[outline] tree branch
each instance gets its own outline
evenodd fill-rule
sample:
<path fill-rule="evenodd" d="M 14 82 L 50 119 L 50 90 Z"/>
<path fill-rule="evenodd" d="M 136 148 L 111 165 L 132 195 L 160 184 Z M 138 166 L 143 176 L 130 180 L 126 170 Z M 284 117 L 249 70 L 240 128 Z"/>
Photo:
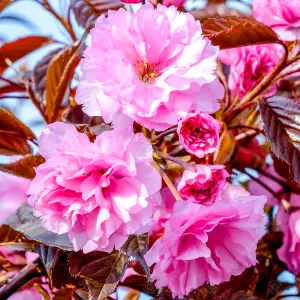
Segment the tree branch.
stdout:
<path fill-rule="evenodd" d="M 39 261 L 38 257 L 35 261 L 29 264 L 22 269 L 19 273 L 15 275 L 9 283 L 1 287 L 0 292 L 0 300 L 4 300 L 8 299 L 11 295 L 17 291 L 30 280 L 33 278 L 38 276 L 38 277 L 42 276 L 42 272 L 39 267 L 38 264 L 38 259 Z"/>

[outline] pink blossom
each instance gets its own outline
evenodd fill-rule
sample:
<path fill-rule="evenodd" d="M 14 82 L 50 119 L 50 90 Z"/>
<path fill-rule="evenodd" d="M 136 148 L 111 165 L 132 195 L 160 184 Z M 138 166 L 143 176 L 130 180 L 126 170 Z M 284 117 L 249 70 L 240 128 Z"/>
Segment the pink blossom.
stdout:
<path fill-rule="evenodd" d="M 266 200 L 265 196 L 239 196 L 232 199 L 223 200 L 221 196 L 212 206 L 204 206 L 189 202 L 177 201 L 170 219 L 166 222 L 164 235 L 156 241 L 145 257 L 149 265 L 156 263 L 152 275 L 152 280 L 156 280 L 157 289 L 168 285 L 173 295 L 182 298 L 194 289 L 202 285 L 206 282 L 212 285 L 216 285 L 229 280 L 232 275 L 239 275 L 247 268 L 256 264 L 256 246 L 259 239 L 263 236 L 267 219 L 263 214 L 263 207 Z M 231 185 L 227 184 L 225 189 L 235 189 Z"/>
<path fill-rule="evenodd" d="M 256 19 L 261 22 L 273 28 L 279 35 L 282 40 L 292 41 L 300 38 L 300 0 L 253 0 L 252 4 L 253 8 L 253 14 Z"/>
<path fill-rule="evenodd" d="M 219 193 L 223 188 L 226 182 L 226 178 L 230 176 L 225 169 L 225 166 L 219 165 L 195 165 L 196 171 L 185 170 L 179 183 L 177 188 L 180 195 L 184 200 L 187 200 L 198 204 L 209 205 L 213 204 L 216 200 Z"/>
<path fill-rule="evenodd" d="M 204 113 L 196 112 L 187 114 L 183 119 L 179 120 L 177 132 L 179 136 L 179 140 L 186 150 L 188 152 L 195 155 L 200 158 L 204 157 L 205 154 L 214 152 L 218 146 L 219 140 L 219 132 L 221 127 L 219 122 L 209 115 Z"/>
<path fill-rule="evenodd" d="M 8 247 L 9 246 L 0 246 L 0 256 L 4 257 L 12 263 L 12 264 L 19 265 L 33 262 L 33 261 L 39 257 L 38 253 L 26 251 L 25 253 Z"/>
<path fill-rule="evenodd" d="M 163 188 L 161 191 L 161 195 L 162 201 L 161 199 L 161 204 L 158 209 L 155 213 L 153 217 L 153 227 L 151 231 L 153 235 L 157 234 L 163 230 L 164 230 L 165 226 L 165 222 L 170 218 L 173 208 L 174 205 L 176 201 L 174 197 L 169 188 Z"/>
<path fill-rule="evenodd" d="M 13 213 L 25 202 L 27 201 L 27 197 L 26 192 L 30 184 L 30 180 L 11 175 L 6 173 L 0 172 L 0 208 L 1 212 L 0 217 L 0 224 L 2 223 Z"/>
<path fill-rule="evenodd" d="M 284 186 L 275 180 L 277 179 L 283 183 L 287 183 L 287 181 L 277 173 L 273 166 L 270 166 L 263 171 L 270 176 L 266 176 L 260 173 L 258 178 L 276 194 L 283 199 L 287 199 L 287 195 L 284 190 Z M 272 206 L 280 204 L 277 198 L 269 191 L 265 188 L 259 183 L 254 180 L 250 180 L 248 187 L 249 190 L 252 195 L 265 195 L 268 199 L 267 203 Z M 294 206 L 300 206 L 300 194 L 293 192 L 289 196 L 289 202 Z"/>
<path fill-rule="evenodd" d="M 168 7 L 173 5 L 173 6 L 177 7 L 181 7 L 185 4 L 186 0 L 163 0 L 162 3 L 163 5 Z M 154 5 L 158 4 L 157 3 L 157 0 L 150 0 L 150 2 Z"/>
<path fill-rule="evenodd" d="M 141 0 L 121 0 L 121 2 L 131 4 L 141 3 L 143 1 Z"/>
<path fill-rule="evenodd" d="M 287 265 L 289 270 L 295 274 L 300 274 L 300 233 L 299 229 L 300 223 L 300 210 L 296 211 L 289 214 L 285 212 L 281 205 L 277 213 L 276 218 L 277 223 L 281 228 L 284 234 L 283 244 L 280 249 L 277 250 L 278 258 L 283 261 Z"/>
<path fill-rule="evenodd" d="M 263 79 L 265 75 L 272 71 L 282 56 L 283 52 L 283 46 L 271 44 L 269 45 L 257 45 L 237 48 L 221 51 L 219 57 L 222 62 L 230 66 L 230 71 L 228 84 L 231 91 L 234 96 L 242 97 L 254 87 L 258 83 Z M 276 85 L 265 94 L 269 96 L 273 95 L 276 91 Z"/>
<path fill-rule="evenodd" d="M 94 143 L 84 134 L 77 131 L 73 126 L 58 122 L 50 125 L 44 129 L 39 140 L 39 152 L 46 159 L 45 163 L 36 168 L 36 176 L 32 183 L 28 192 L 31 196 L 29 202 L 35 209 L 36 215 L 40 217 L 43 225 L 46 229 L 60 234 L 67 233 L 75 251 L 82 249 L 86 252 L 97 250 L 110 252 L 114 248 L 119 249 L 130 234 L 137 234 L 147 232 L 151 227 L 151 219 L 157 202 L 153 196 L 161 187 L 161 180 L 160 176 L 151 165 L 152 159 L 152 147 L 143 134 L 139 133 L 134 135 L 132 129 L 107 131 L 96 138 Z"/>
<path fill-rule="evenodd" d="M 188 112 L 193 110 L 212 113 L 219 109 L 218 99 L 223 97 L 224 90 L 216 75 L 216 61 L 219 49 L 211 44 L 209 40 L 202 35 L 200 22 L 195 20 L 191 14 L 178 12 L 174 5 L 168 8 L 159 4 L 155 10 L 151 4 L 144 5 L 134 14 L 123 9 L 109 12 L 107 19 L 103 14 L 97 21 L 95 27 L 91 32 L 92 40 L 91 46 L 85 51 L 81 66 L 83 72 L 77 92 L 77 103 L 83 104 L 85 112 L 91 116 L 102 116 L 106 122 L 113 122 L 113 127 L 124 126 L 133 120 L 148 128 L 160 131 L 177 124 L 182 112 Z"/>
<path fill-rule="evenodd" d="M 41 294 L 40 295 L 36 289 L 32 287 L 33 288 L 27 289 L 25 289 L 17 292 L 12 295 L 7 299 L 9 300 L 40 300 L 44 299 Z"/>

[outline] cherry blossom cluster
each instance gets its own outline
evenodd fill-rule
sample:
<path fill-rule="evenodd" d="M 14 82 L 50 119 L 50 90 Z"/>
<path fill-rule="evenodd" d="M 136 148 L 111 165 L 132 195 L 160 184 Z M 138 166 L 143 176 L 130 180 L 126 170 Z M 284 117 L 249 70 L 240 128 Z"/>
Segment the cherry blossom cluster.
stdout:
<path fill-rule="evenodd" d="M 76 251 L 82 250 L 86 253 L 97 250 L 109 252 L 122 247 L 130 234 L 163 232 L 145 256 L 149 266 L 155 264 L 152 275 L 158 288 L 168 286 L 174 296 L 183 297 L 206 282 L 214 285 L 229 280 L 232 275 L 239 275 L 247 268 L 256 264 L 256 244 L 265 232 L 266 220 L 263 209 L 266 200 L 266 196 L 251 196 L 243 187 L 231 185 L 228 181 L 230 176 L 223 165 L 195 164 L 183 164 L 184 169 L 178 181 L 173 183 L 176 189 L 163 188 L 161 175 L 154 166 L 155 143 L 141 132 L 136 131 L 136 124 L 158 134 L 171 130 L 187 153 L 199 161 L 217 150 L 221 125 L 212 115 L 220 108 L 219 100 L 223 97 L 224 89 L 216 74 L 217 60 L 220 51 L 203 35 L 200 23 L 190 13 L 182 13 L 169 1 L 163 1 L 163 5 L 143 4 L 135 14 L 123 9 L 100 16 L 91 32 L 91 45 L 85 50 L 81 65 L 82 75 L 77 91 L 76 100 L 88 115 L 102 117 L 106 124 L 111 125 L 110 129 L 92 139 L 72 125 L 58 122 L 48 125 L 43 131 L 39 139 L 39 152 L 47 161 L 36 168 L 36 175 L 28 191 L 30 204 L 46 229 L 59 234 L 67 234 Z M 236 82 L 238 76 L 232 75 L 232 85 L 244 92 L 252 85 L 252 78 L 240 87 Z M 237 72 L 249 74 L 247 65 L 237 67 Z M 255 55 L 267 56 L 271 49 L 255 51 Z M 172 1 L 180 8 L 185 1 Z M 241 56 L 252 59 L 250 55 L 241 52 Z M 272 61 L 267 61 L 266 69 L 272 66 Z M 137 3 L 142 1 L 123 1 L 127 3 Z M 260 69 L 255 76 L 260 76 Z"/>

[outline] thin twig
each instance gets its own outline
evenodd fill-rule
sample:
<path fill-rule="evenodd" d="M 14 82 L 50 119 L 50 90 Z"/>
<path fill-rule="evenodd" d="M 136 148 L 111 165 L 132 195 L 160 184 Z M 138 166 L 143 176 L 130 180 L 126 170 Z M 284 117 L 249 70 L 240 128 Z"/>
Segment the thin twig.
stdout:
<path fill-rule="evenodd" d="M 280 203 L 282 200 L 282 198 L 267 185 L 258 178 L 255 177 L 245 170 L 243 172 L 246 174 L 252 179 L 258 183 L 274 196 L 275 198 L 279 200 Z"/>
<path fill-rule="evenodd" d="M 29 84 L 27 84 L 26 88 L 32 102 L 39 111 L 40 113 L 43 117 L 46 122 L 47 122 L 47 117 L 44 111 L 44 107 L 42 107 L 42 103 L 37 99 L 33 90 L 32 89 L 31 85 Z"/>
<path fill-rule="evenodd" d="M 287 60 L 288 56 L 288 50 L 286 45 L 282 42 L 281 44 L 284 48 L 285 52 L 283 56 L 279 62 L 272 71 L 264 77 L 258 85 L 241 100 L 241 105 L 242 105 L 253 100 L 263 91 L 270 85 L 272 81 L 281 71 L 286 65 Z"/>
<path fill-rule="evenodd" d="M 256 170 L 260 173 L 276 182 L 280 184 L 285 188 L 291 190 L 291 187 L 286 183 L 288 182 L 285 182 L 279 178 L 278 178 L 267 172 L 261 169 L 258 169 L 260 170 Z"/>
<path fill-rule="evenodd" d="M 258 104 L 252 101 L 255 101 L 257 97 L 264 93 L 275 83 L 274 80 L 276 77 L 286 66 L 288 55 L 288 50 L 286 45 L 282 42 L 283 43 L 280 43 L 284 48 L 285 51 L 283 56 L 272 71 L 263 78 L 250 92 L 246 94 L 244 98 L 240 101 L 240 104 L 236 107 L 230 106 L 228 110 L 224 112 L 224 120 L 228 122 L 232 120 L 234 118 L 246 108 L 248 104 L 249 103 Z"/>
<path fill-rule="evenodd" d="M 262 132 L 260 132 L 256 130 L 250 129 L 252 130 L 249 130 L 245 132 L 243 132 L 235 136 L 235 140 L 238 141 L 242 140 L 249 137 L 254 137 L 261 133 Z"/>
<path fill-rule="evenodd" d="M 218 76 L 224 87 L 225 91 L 225 107 L 228 107 L 230 104 L 230 91 L 228 86 L 228 82 L 226 76 L 224 74 L 222 65 L 220 61 L 218 61 L 218 67 L 217 72 Z"/>
<path fill-rule="evenodd" d="M 159 156 L 165 159 L 165 160 L 169 160 L 174 162 L 182 166 L 184 169 L 192 171 L 195 171 L 195 166 L 192 165 L 187 163 L 176 157 L 171 156 L 156 149 L 154 149 L 154 152 Z"/>
<path fill-rule="evenodd" d="M 20 85 L 8 79 L 3 77 L 4 76 L 0 76 L 0 80 L 1 80 L 10 84 L 11 85 L 21 89 L 25 90 L 25 87 L 23 87 Z"/>
<path fill-rule="evenodd" d="M 259 132 L 262 132 L 262 130 L 258 128 L 250 126 L 245 125 L 241 125 L 239 124 L 237 125 L 228 127 L 227 129 L 229 130 L 240 129 L 246 129 L 255 130 Z"/>
<path fill-rule="evenodd" d="M 168 187 L 175 198 L 177 200 L 181 200 L 181 196 L 178 193 L 176 189 L 170 179 L 164 171 L 157 162 L 153 161 L 152 164 L 153 167 L 157 170 Z"/>
<path fill-rule="evenodd" d="M 4 96 L 0 96 L 0 100 L 3 99 L 27 99 L 25 100 L 29 99 L 29 97 L 24 95 L 25 96 L 15 95 L 2 95 Z"/>
<path fill-rule="evenodd" d="M 156 136 L 152 141 L 152 143 L 155 143 L 159 141 L 166 136 L 171 134 L 176 133 L 177 129 L 177 126 L 170 128 Z"/>
<path fill-rule="evenodd" d="M 37 258 L 34 262 L 29 264 L 22 269 L 19 273 L 15 275 L 9 283 L 1 287 L 0 292 L 0 298 L 1 300 L 5 300 L 9 298 L 12 294 L 18 290 L 24 285 L 31 279 L 37 276 L 42 276 L 42 273 L 38 266 L 38 260 Z"/>
<path fill-rule="evenodd" d="M 63 26 L 67 31 L 74 42 L 77 40 L 76 36 L 70 24 L 61 16 L 55 11 L 48 1 L 49 0 L 43 0 L 43 2 L 36 1 L 45 7 L 45 9 L 49 11 Z"/>

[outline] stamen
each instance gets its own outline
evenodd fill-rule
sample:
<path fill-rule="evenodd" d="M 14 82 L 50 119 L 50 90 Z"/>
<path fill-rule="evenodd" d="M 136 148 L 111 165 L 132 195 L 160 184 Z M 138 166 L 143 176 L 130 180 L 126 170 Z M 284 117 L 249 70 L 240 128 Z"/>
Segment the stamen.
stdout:
<path fill-rule="evenodd" d="M 135 63 L 134 66 L 137 70 L 142 80 L 147 83 L 154 83 L 156 78 L 160 75 L 157 71 L 157 64 L 153 63 L 154 64 L 149 64 L 148 60 L 146 59 L 143 61 L 140 60 Z"/>

